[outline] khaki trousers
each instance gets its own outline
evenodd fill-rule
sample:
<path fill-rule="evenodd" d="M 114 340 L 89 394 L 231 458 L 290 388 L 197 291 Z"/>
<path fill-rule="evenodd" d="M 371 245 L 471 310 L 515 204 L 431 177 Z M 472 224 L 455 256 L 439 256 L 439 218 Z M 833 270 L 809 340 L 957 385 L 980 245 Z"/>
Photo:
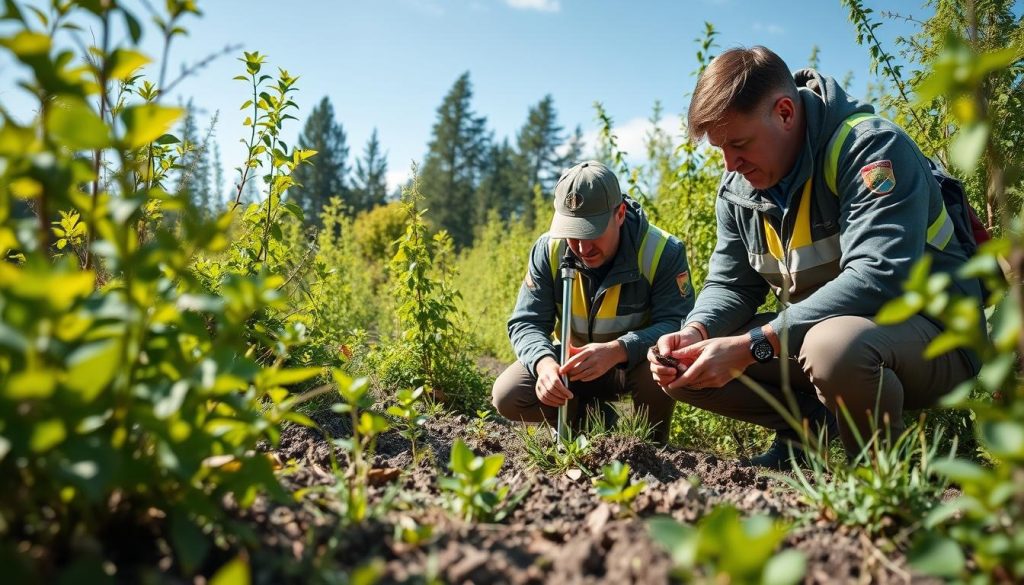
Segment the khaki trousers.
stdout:
<path fill-rule="evenodd" d="M 630 395 L 637 412 L 645 412 L 654 432 L 653 439 L 662 445 L 667 443 L 675 401 L 662 390 L 652 376 L 648 362 L 643 361 L 628 371 L 616 366 L 600 378 L 589 382 L 570 381 L 569 388 L 575 397 L 568 403 L 568 417 L 571 424 L 578 426 L 587 408 L 602 401 L 614 400 L 623 395 Z M 507 419 L 531 423 L 546 422 L 554 427 L 557 423 L 557 408 L 541 404 L 535 391 L 536 379 L 519 361 L 512 363 L 496 380 L 492 390 L 492 402 L 497 411 Z"/>
<path fill-rule="evenodd" d="M 867 318 L 854 316 L 840 316 L 822 321 L 809 329 L 798 355 L 786 361 L 777 358 L 769 363 L 751 365 L 744 373 L 784 405 L 789 404 L 782 390 L 782 367 L 788 368 L 790 386 L 801 413 L 810 413 L 821 402 L 838 417 L 841 437 L 848 454 L 856 454 L 860 447 L 848 423 L 839 410 L 839 403 L 845 404 L 861 436 L 865 441 L 871 436 L 872 428 L 889 429 L 895 438 L 903 429 L 902 415 L 904 409 L 918 409 L 931 406 L 960 383 L 974 375 L 973 368 L 959 351 L 949 352 L 929 361 L 923 357 L 924 348 L 941 332 L 937 326 L 919 315 L 899 324 L 882 326 Z M 675 399 L 717 413 L 777 430 L 789 427 L 781 415 L 741 380 L 734 380 L 719 389 L 676 389 L 668 391 Z M 738 335 L 770 321 L 775 315 L 763 314 L 757 316 L 733 335 Z"/>

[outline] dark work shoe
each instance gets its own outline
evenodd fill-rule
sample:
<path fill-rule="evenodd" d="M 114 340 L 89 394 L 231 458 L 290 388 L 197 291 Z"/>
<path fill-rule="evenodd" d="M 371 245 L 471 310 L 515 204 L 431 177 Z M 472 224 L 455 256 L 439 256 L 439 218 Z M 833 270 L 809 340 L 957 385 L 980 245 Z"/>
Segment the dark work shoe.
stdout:
<path fill-rule="evenodd" d="M 750 465 L 763 467 L 778 471 L 784 471 L 792 469 L 794 459 L 799 467 L 806 466 L 807 462 L 798 434 L 791 429 L 777 430 L 774 441 L 765 452 L 750 459 Z"/>

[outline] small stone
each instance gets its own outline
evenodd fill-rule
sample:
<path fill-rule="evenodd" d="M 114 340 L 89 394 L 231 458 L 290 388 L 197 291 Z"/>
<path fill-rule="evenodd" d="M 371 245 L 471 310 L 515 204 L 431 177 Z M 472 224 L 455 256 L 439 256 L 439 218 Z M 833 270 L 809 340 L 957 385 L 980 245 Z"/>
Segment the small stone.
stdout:
<path fill-rule="evenodd" d="M 611 509 L 607 504 L 602 503 L 589 514 L 586 519 L 586 524 L 593 536 L 598 536 L 603 530 L 612 515 Z"/>
<path fill-rule="evenodd" d="M 570 478 L 571 480 L 575 481 L 579 481 L 583 474 L 582 470 L 577 468 L 571 468 L 566 471 L 566 476 Z"/>

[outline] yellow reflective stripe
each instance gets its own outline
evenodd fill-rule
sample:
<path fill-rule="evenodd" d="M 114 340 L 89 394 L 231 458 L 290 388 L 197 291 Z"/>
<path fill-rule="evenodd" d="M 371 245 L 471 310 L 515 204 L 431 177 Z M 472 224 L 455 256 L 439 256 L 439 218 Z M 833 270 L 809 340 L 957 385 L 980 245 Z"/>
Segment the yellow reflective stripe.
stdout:
<path fill-rule="evenodd" d="M 811 244 L 812 242 L 810 225 L 811 221 L 810 213 L 811 191 L 812 182 L 810 179 L 805 183 L 794 226 L 794 231 L 790 239 L 789 246 L 789 250 L 794 250 Z"/>
<path fill-rule="evenodd" d="M 830 141 L 828 148 L 828 155 L 825 162 L 825 180 L 828 187 L 832 193 L 838 196 L 837 181 L 838 162 L 843 144 L 850 133 L 857 124 L 869 118 L 878 117 L 873 114 L 865 113 L 859 113 L 851 116 L 845 119 Z"/>
<path fill-rule="evenodd" d="M 784 254 L 783 247 L 779 236 L 770 222 L 767 214 L 762 216 L 765 233 L 765 237 L 769 252 L 775 259 L 782 261 Z"/>
<path fill-rule="evenodd" d="M 588 314 L 586 303 L 586 297 L 582 280 L 582 276 L 578 271 L 573 282 L 573 287 L 572 312 L 574 317 L 582 316 L 585 320 Z"/>
<path fill-rule="evenodd" d="M 649 225 L 639 248 L 637 262 L 643 275 L 649 284 L 653 284 L 653 280 L 662 254 L 670 236 L 667 233 L 653 225 Z"/>
<path fill-rule="evenodd" d="M 940 213 L 936 219 L 929 227 L 927 233 L 927 243 L 937 249 L 944 250 L 954 233 L 954 227 L 951 219 L 943 203 Z"/>
<path fill-rule="evenodd" d="M 599 319 L 615 318 L 617 311 L 621 289 L 621 284 L 616 284 L 605 291 L 605 293 L 596 316 Z"/>
<path fill-rule="evenodd" d="M 561 239 L 549 239 L 548 248 L 549 246 L 549 263 L 553 281 L 557 281 L 559 276 L 558 273 L 561 257 L 564 252 L 565 241 Z"/>

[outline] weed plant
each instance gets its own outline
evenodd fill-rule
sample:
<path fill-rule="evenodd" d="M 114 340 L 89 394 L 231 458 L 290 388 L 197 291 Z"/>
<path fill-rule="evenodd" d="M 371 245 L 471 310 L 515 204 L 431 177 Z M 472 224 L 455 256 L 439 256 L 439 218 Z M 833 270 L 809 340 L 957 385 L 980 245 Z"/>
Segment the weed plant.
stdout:
<path fill-rule="evenodd" d="M 616 460 L 610 464 L 603 466 L 601 476 L 593 479 L 593 484 L 598 495 L 606 502 L 618 505 L 619 509 L 629 516 L 633 516 L 632 503 L 642 490 L 646 487 L 646 483 L 642 481 L 633 481 L 630 477 L 630 468 L 628 464 L 624 464 Z"/>
<path fill-rule="evenodd" d="M 780 585 L 800 583 L 806 571 L 806 558 L 802 552 L 791 549 L 775 553 L 788 531 L 787 526 L 768 517 L 759 515 L 741 519 L 738 511 L 730 505 L 721 505 L 705 516 L 694 526 L 680 523 L 669 517 L 653 518 L 647 522 L 653 540 L 668 551 L 674 563 L 673 576 L 681 582 L 692 583 L 718 583 Z"/>
<path fill-rule="evenodd" d="M 451 506 L 454 512 L 460 515 L 467 522 L 499 522 L 511 512 L 525 494 L 525 491 L 509 499 L 509 487 L 498 484 L 497 476 L 504 461 L 504 454 L 495 454 L 484 457 L 477 456 L 462 440 L 456 440 L 452 450 L 449 465 L 453 475 L 439 479 L 439 486 L 452 494 Z"/>
<path fill-rule="evenodd" d="M 935 479 L 931 466 L 940 456 L 942 429 L 938 427 L 930 439 L 926 434 L 922 417 L 920 421 L 911 425 L 894 440 L 880 440 L 879 432 L 861 444 L 861 451 L 848 463 L 833 464 L 823 452 L 808 445 L 803 452 L 810 478 L 793 463 L 794 473 L 775 477 L 802 495 L 811 507 L 804 518 L 810 522 L 822 517 L 842 525 L 858 528 L 873 536 L 894 536 L 902 529 L 908 534 L 918 527 L 921 520 L 940 500 L 949 482 Z M 955 453 L 955 439 L 952 446 Z"/>

